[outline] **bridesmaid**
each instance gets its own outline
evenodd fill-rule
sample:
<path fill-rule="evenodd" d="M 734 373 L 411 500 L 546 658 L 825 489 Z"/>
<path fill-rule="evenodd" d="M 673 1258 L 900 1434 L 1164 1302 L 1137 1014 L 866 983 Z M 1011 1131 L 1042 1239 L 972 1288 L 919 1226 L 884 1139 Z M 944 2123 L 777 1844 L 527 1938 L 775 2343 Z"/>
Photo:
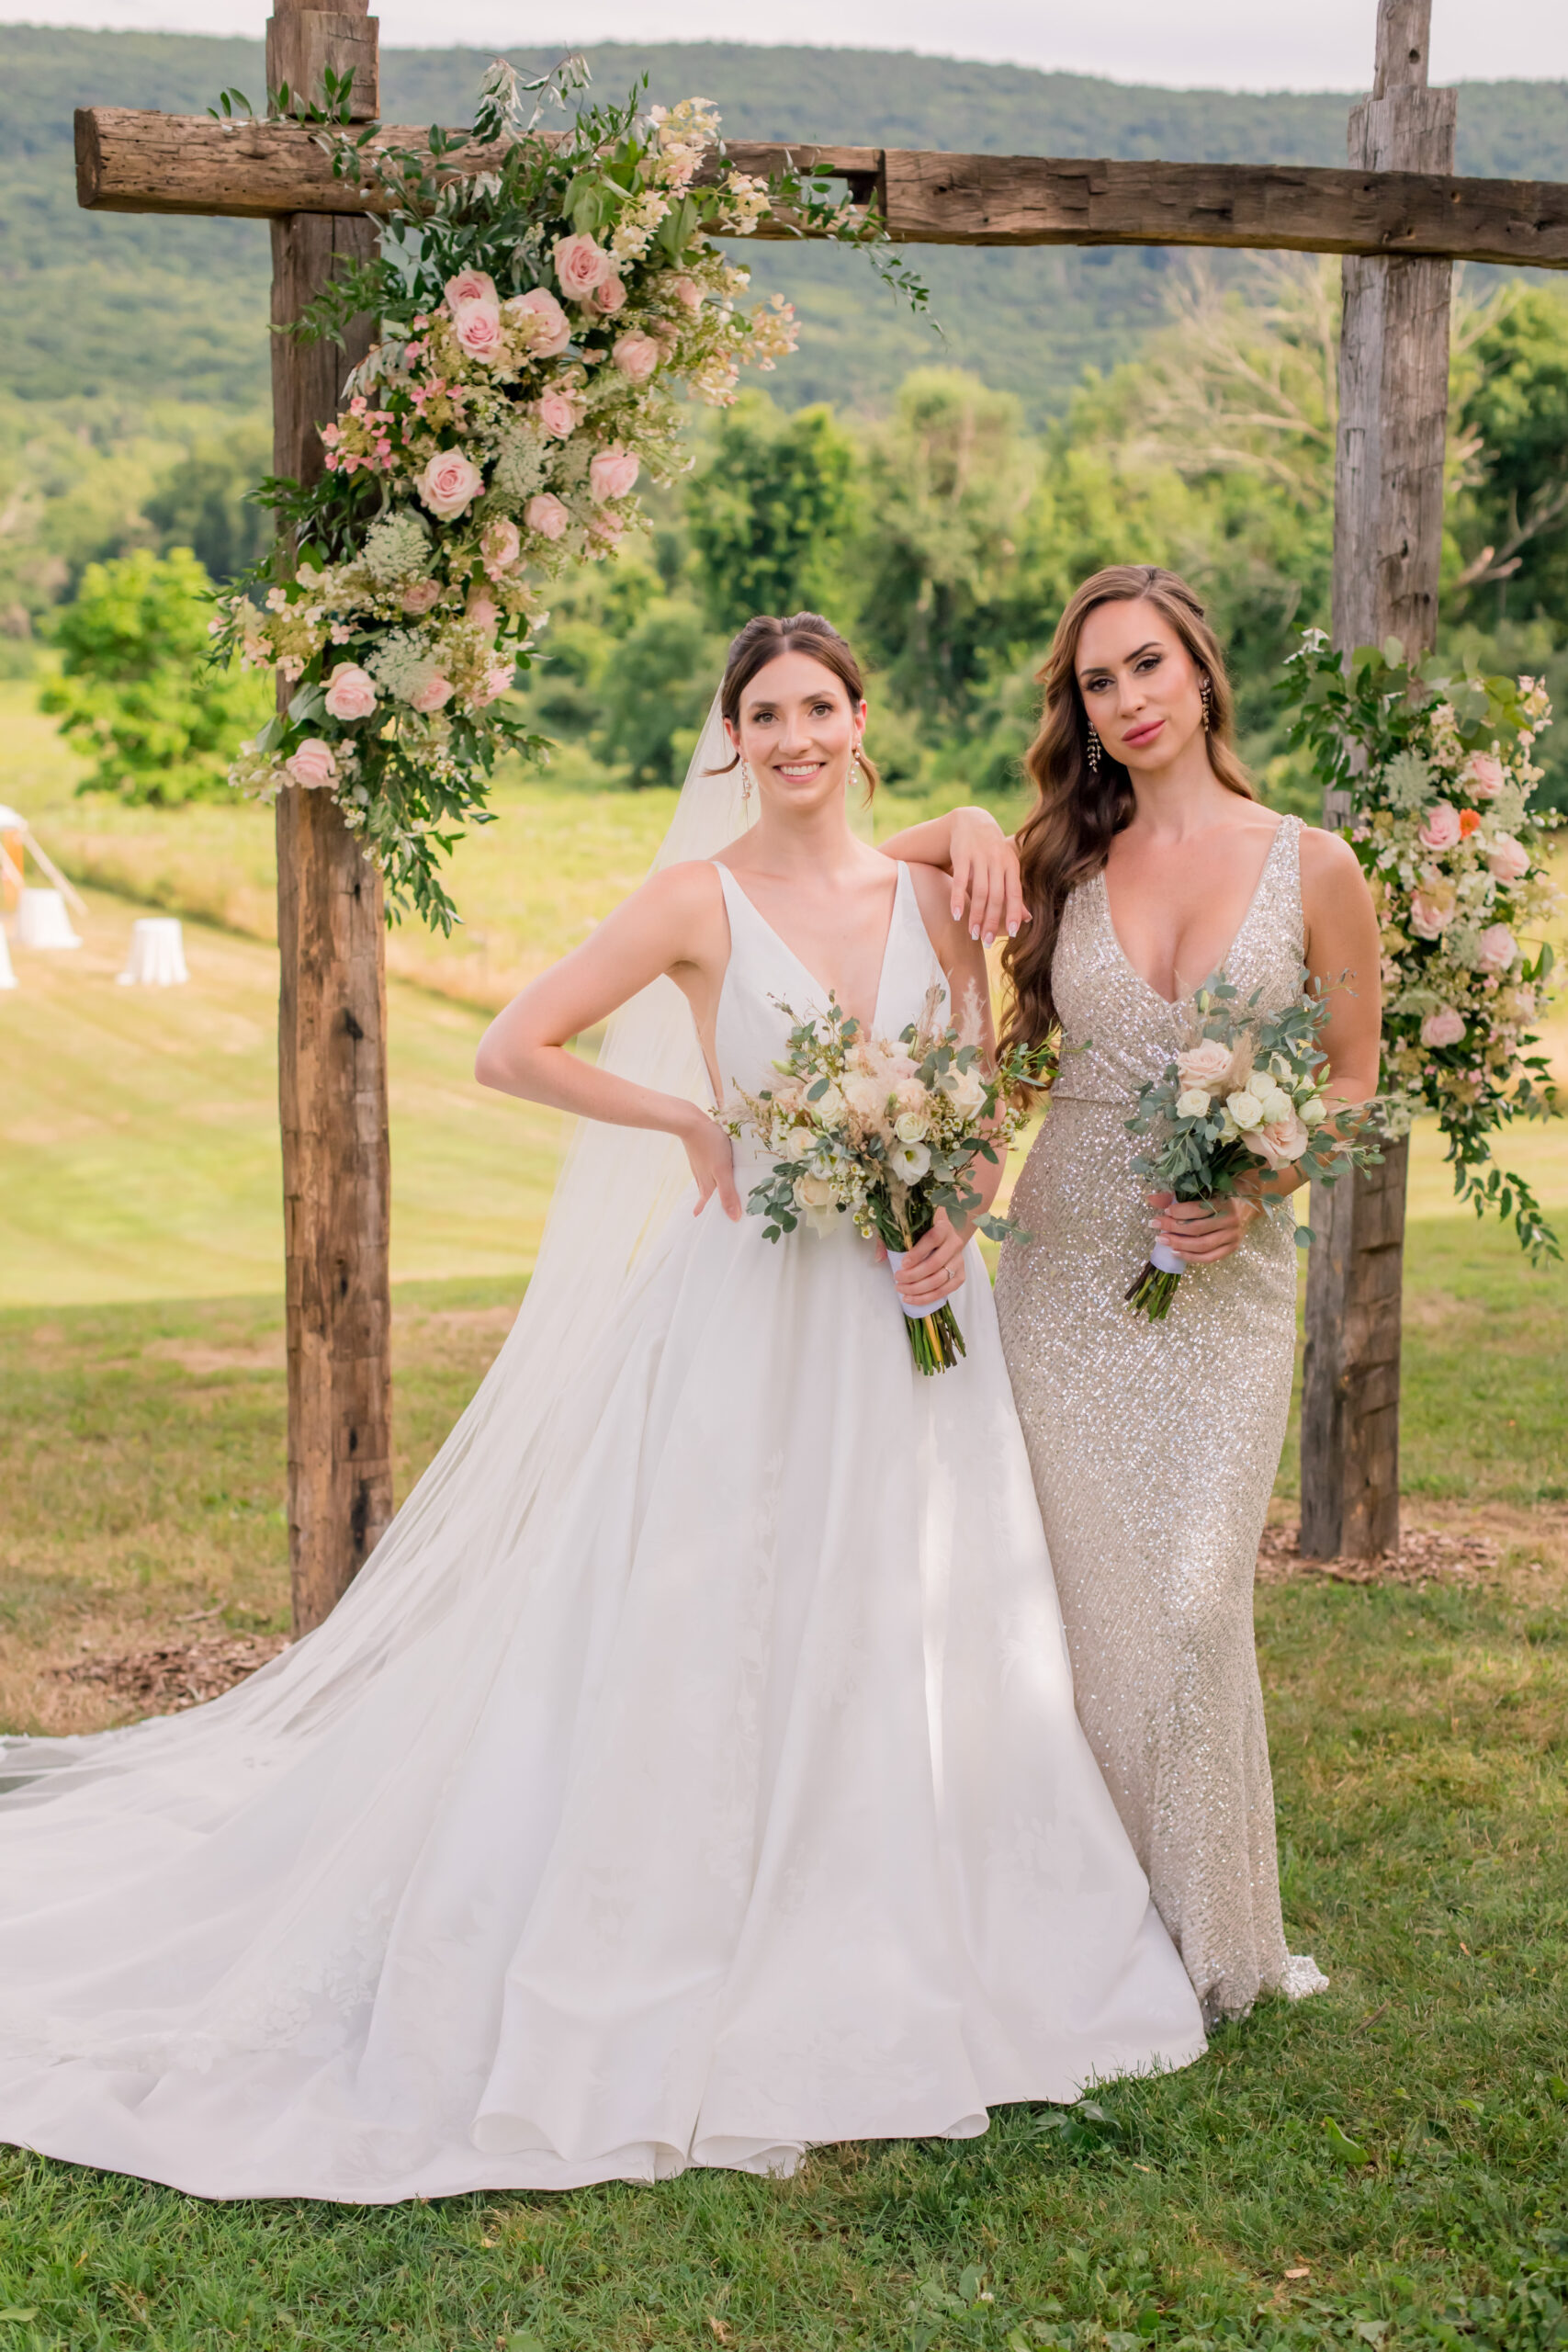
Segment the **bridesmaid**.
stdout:
<path fill-rule="evenodd" d="M 1156 567 L 1113 566 L 1086 582 L 1065 609 L 1045 669 L 1043 722 L 1026 760 L 1039 797 L 1018 838 L 1026 919 L 1002 951 L 1014 992 L 1010 1034 L 1032 1041 L 1059 1026 L 1067 1053 L 1042 1129 L 1013 1194 L 1013 1213 L 1032 1238 L 1004 1250 L 997 1290 L 1004 1343 L 1030 1452 L 1075 1667 L 1078 1713 L 1209 2020 L 1244 2014 L 1264 1990 L 1299 1996 L 1325 1984 L 1311 1960 L 1288 1954 L 1281 1923 L 1273 1799 L 1252 1623 L 1254 1565 L 1286 1429 L 1295 1336 L 1296 1250 L 1289 1222 L 1264 1215 L 1260 1196 L 1293 1189 L 1293 1172 L 1212 1207 L 1144 1194 L 1129 1166 L 1135 1147 L 1125 1126 L 1137 1090 L 1193 1037 L 1192 993 L 1218 967 L 1273 1009 L 1298 994 L 1302 965 L 1337 991 L 1325 1039 L 1336 1097 L 1354 1103 L 1376 1091 L 1380 1020 L 1378 932 L 1369 892 L 1348 843 L 1260 806 L 1233 747 L 1233 700 L 1219 646 L 1190 588 Z M 1164 1323 L 1134 1316 L 1122 1296 L 1147 1255 L 1152 1227 L 1190 1266 Z"/>

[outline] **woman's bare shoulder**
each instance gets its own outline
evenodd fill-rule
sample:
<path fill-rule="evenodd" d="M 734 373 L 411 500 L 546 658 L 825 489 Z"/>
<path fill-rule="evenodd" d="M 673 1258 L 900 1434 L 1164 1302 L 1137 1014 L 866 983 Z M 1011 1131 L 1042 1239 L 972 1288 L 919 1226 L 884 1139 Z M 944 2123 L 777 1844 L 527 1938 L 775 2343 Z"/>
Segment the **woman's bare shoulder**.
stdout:
<path fill-rule="evenodd" d="M 1360 865 L 1352 847 L 1341 834 L 1303 822 L 1299 831 L 1299 855 L 1303 887 L 1334 892 L 1358 885 L 1364 889 L 1365 882 Z"/>

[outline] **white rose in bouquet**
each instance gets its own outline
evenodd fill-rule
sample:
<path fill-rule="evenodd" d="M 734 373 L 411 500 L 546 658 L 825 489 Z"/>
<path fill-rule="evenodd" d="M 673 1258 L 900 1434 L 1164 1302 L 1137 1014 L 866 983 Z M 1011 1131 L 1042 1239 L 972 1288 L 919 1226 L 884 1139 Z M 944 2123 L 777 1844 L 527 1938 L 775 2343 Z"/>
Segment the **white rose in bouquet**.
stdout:
<path fill-rule="evenodd" d="M 1201 1117 L 1208 1113 L 1210 1106 L 1210 1095 L 1200 1088 L 1188 1087 L 1179 1093 L 1175 1105 L 1178 1115 L 1184 1117 Z"/>
<path fill-rule="evenodd" d="M 1258 1128 L 1263 1122 L 1263 1108 L 1256 1094 L 1248 1089 L 1245 1088 L 1231 1093 L 1227 1098 L 1225 1107 L 1236 1128 L 1246 1132 Z"/>
<path fill-rule="evenodd" d="M 923 1114 L 910 1111 L 901 1114 L 894 1123 L 894 1132 L 899 1142 L 905 1145 L 913 1145 L 920 1142 L 926 1134 L 927 1121 Z"/>

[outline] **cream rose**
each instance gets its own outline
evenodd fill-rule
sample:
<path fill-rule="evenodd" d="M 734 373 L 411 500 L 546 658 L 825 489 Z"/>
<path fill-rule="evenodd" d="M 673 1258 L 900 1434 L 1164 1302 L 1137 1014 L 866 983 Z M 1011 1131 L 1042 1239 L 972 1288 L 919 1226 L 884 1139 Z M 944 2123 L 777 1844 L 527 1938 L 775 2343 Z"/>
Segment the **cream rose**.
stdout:
<path fill-rule="evenodd" d="M 822 1126 L 828 1128 L 835 1127 L 843 1120 L 847 1106 L 845 1097 L 836 1083 L 829 1082 L 823 1092 L 811 1098 L 810 1108 Z"/>
<path fill-rule="evenodd" d="M 1529 853 L 1517 838 L 1501 831 L 1494 836 L 1486 854 L 1486 865 L 1494 877 L 1507 884 L 1517 882 L 1525 876 L 1530 863 Z"/>
<path fill-rule="evenodd" d="M 639 384 L 648 380 L 659 365 L 662 355 L 659 345 L 651 336 L 634 330 L 620 335 L 612 347 L 612 364 L 631 383 Z"/>
<path fill-rule="evenodd" d="M 834 1188 L 830 1182 L 819 1177 L 807 1175 L 797 1180 L 795 1189 L 800 1204 L 807 1208 L 826 1208 L 832 1204 L 834 1198 Z"/>
<path fill-rule="evenodd" d="M 1244 1088 L 1230 1093 L 1226 1100 L 1225 1108 L 1236 1128 L 1245 1132 L 1258 1128 L 1261 1124 L 1263 1116 L 1262 1106 L 1254 1093 Z"/>
<path fill-rule="evenodd" d="M 567 394 L 558 391 L 549 391 L 543 395 L 537 403 L 536 413 L 542 429 L 552 437 L 564 440 L 575 430 L 579 422 L 579 413 L 575 403 Z"/>
<path fill-rule="evenodd" d="M 1204 1039 L 1177 1055 L 1176 1063 L 1179 1078 L 1183 1087 L 1212 1093 L 1224 1092 L 1246 1082 L 1252 1067 L 1245 1046 L 1234 1049 L 1217 1040 Z"/>
<path fill-rule="evenodd" d="M 804 1125 L 797 1125 L 791 1128 L 784 1137 L 782 1148 L 785 1159 L 792 1160 L 807 1159 L 815 1148 L 816 1138 L 812 1129 Z"/>
<path fill-rule="evenodd" d="M 563 503 L 552 493 L 543 492 L 531 499 L 525 510 L 525 523 L 530 531 L 552 542 L 559 539 L 568 528 L 570 519 L 569 511 Z"/>
<path fill-rule="evenodd" d="M 1306 1125 L 1292 1105 L 1283 1116 L 1266 1122 L 1249 1136 L 1249 1146 L 1273 1168 L 1280 1168 L 1300 1159 L 1306 1148 L 1309 1138 Z"/>
<path fill-rule="evenodd" d="M 1456 1008 L 1443 1007 L 1426 1017 L 1421 1025 L 1420 1035 L 1423 1043 L 1430 1048 L 1445 1048 L 1461 1043 L 1465 1035 L 1466 1023 Z"/>
<path fill-rule="evenodd" d="M 1438 801 L 1429 808 L 1419 830 L 1418 838 L 1422 845 L 1429 851 L 1440 852 L 1455 846 L 1461 838 L 1460 812 L 1447 801 Z"/>
<path fill-rule="evenodd" d="M 517 525 L 508 517 L 492 520 L 486 526 L 480 538 L 480 553 L 486 573 L 493 580 L 518 561 L 521 543 Z"/>
<path fill-rule="evenodd" d="M 324 703 L 329 715 L 342 721 L 355 721 L 368 717 L 376 707 L 377 696 L 374 682 L 363 667 L 351 663 L 339 663 L 333 669 L 325 689 Z"/>
<path fill-rule="evenodd" d="M 337 772 L 335 761 L 330 746 L 321 739 L 304 738 L 293 754 L 285 763 L 286 771 L 299 786 L 312 789 L 329 787 L 336 779 Z"/>
<path fill-rule="evenodd" d="M 415 488 L 423 503 L 441 520 L 452 520 L 461 514 L 483 490 L 483 473 L 465 456 L 457 450 L 443 450 L 432 455 L 417 480 Z"/>
<path fill-rule="evenodd" d="M 887 1102 L 888 1091 L 885 1083 L 864 1069 L 849 1069 L 845 1074 L 842 1083 L 843 1094 L 855 1116 L 864 1121 L 877 1121 L 882 1118 Z"/>
<path fill-rule="evenodd" d="M 910 1145 L 920 1143 L 926 1132 L 926 1120 L 919 1113 L 911 1111 L 901 1114 L 894 1123 L 894 1132 L 900 1144 Z"/>
<path fill-rule="evenodd" d="M 592 497 L 598 503 L 628 495 L 637 481 L 640 466 L 637 455 L 614 445 L 594 456 L 589 468 L 589 484 Z"/>
<path fill-rule="evenodd" d="M 502 307 L 502 316 L 534 357 L 556 356 L 570 345 L 571 329 L 568 317 L 553 293 L 540 286 L 521 296 L 511 298 Z"/>
<path fill-rule="evenodd" d="M 1210 1108 L 1210 1095 L 1202 1090 L 1184 1088 L 1177 1097 L 1175 1107 L 1178 1116 L 1194 1118 L 1205 1115 Z"/>
<path fill-rule="evenodd" d="M 1320 1096 L 1313 1094 L 1299 1108 L 1299 1114 L 1305 1125 L 1310 1129 L 1323 1124 L 1328 1115 L 1326 1104 Z"/>
<path fill-rule="evenodd" d="M 591 295 L 612 269 L 611 257 L 590 235 L 582 233 L 558 240 L 553 250 L 553 261 L 558 282 L 568 300 L 581 302 Z"/>
<path fill-rule="evenodd" d="M 945 1082 L 944 1090 L 954 1107 L 961 1114 L 966 1117 L 980 1110 L 985 1099 L 985 1082 L 978 1071 L 972 1068 Z"/>
<path fill-rule="evenodd" d="M 1498 923 L 1488 927 L 1481 933 L 1478 944 L 1478 958 L 1480 968 L 1490 973 L 1500 974 L 1510 968 L 1517 955 L 1517 945 L 1513 933 L 1506 924 Z"/>

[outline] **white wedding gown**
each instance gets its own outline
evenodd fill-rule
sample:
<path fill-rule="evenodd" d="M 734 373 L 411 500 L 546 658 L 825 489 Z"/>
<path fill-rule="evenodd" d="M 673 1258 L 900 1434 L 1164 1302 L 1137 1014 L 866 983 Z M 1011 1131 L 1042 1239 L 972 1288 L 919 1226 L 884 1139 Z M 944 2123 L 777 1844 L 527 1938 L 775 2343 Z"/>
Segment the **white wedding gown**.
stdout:
<path fill-rule="evenodd" d="M 329 1624 L 210 1706 L 91 1739 L 7 1742 L 0 1766 L 0 2139 L 209 2197 L 302 2196 L 353 2201 L 669 2177 L 692 2165 L 787 2172 L 814 2142 L 979 2132 L 994 2102 L 1072 2098 L 1096 2079 L 1188 2063 L 1204 2047 L 1197 2004 L 1075 1716 L 1061 1619 L 984 1271 L 975 1251 L 959 1304 L 968 1360 L 936 1380 L 914 1372 L 889 1274 L 852 1229 L 769 1241 L 687 1194 L 643 1257 L 607 1330 L 548 1399 L 547 1442 L 510 1443 L 505 1356 Z M 733 945 L 716 1024 L 721 1077 L 760 1083 L 788 1027 L 773 1000 L 821 994 L 722 867 Z M 893 1033 L 917 1015 L 937 967 L 907 870 L 900 870 L 876 1023 Z"/>

